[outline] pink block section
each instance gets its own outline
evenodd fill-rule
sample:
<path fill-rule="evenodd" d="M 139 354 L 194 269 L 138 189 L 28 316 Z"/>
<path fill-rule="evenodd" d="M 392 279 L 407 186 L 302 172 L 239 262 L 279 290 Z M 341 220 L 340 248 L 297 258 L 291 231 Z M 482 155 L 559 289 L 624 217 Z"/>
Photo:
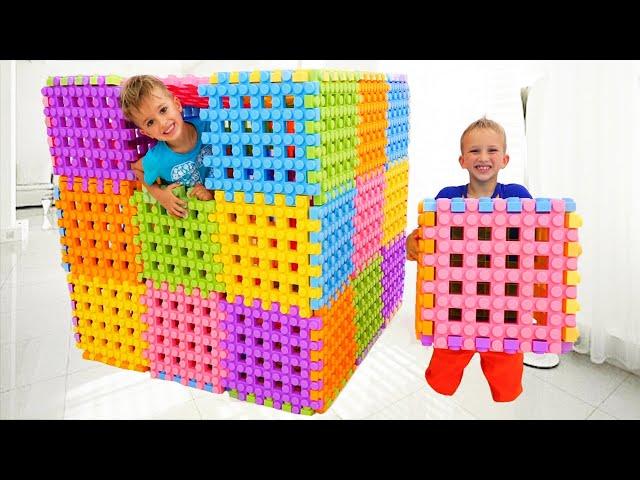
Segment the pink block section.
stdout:
<path fill-rule="evenodd" d="M 420 260 L 421 266 L 435 266 L 435 281 L 422 281 L 418 294 L 434 293 L 434 309 L 421 309 L 422 320 L 434 320 L 433 346 L 437 348 L 448 348 L 484 351 L 512 351 L 515 344 L 522 353 L 530 351 L 562 353 L 562 327 L 575 327 L 575 316 L 563 313 L 563 299 L 576 298 L 577 287 L 564 285 L 563 271 L 577 270 L 577 259 L 564 256 L 565 242 L 576 242 L 578 238 L 577 230 L 564 227 L 565 211 L 563 200 L 552 200 L 551 213 L 535 213 L 535 200 L 522 198 L 522 213 L 507 213 L 505 200 L 494 198 L 492 213 L 479 213 L 477 199 L 465 199 L 465 213 L 450 212 L 450 200 L 440 198 L 437 202 L 436 227 L 421 227 L 421 239 L 435 239 L 435 254 L 422 254 Z M 536 241 L 536 228 L 546 230 L 548 241 Z M 490 240 L 480 239 L 480 227 L 490 228 Z M 533 316 L 546 316 L 546 320 L 537 321 Z M 514 238 L 518 228 L 518 240 Z M 463 239 L 451 239 L 459 236 Z"/>
<path fill-rule="evenodd" d="M 221 361 L 228 356 L 220 343 L 227 337 L 221 323 L 226 314 L 220 307 L 221 294 L 212 292 L 207 299 L 201 296 L 199 289 L 194 288 L 191 295 L 186 295 L 182 286 L 178 286 L 175 292 L 170 291 L 167 283 L 163 282 L 160 289 L 154 289 L 152 280 L 147 280 L 147 292 L 141 299 L 141 303 L 147 305 L 147 311 L 142 317 L 142 321 L 148 325 L 148 330 L 141 335 L 150 344 L 142 354 L 150 360 L 151 376 L 156 377 L 163 371 L 168 379 L 173 379 L 173 375 L 180 375 L 182 384 L 188 384 L 190 380 L 195 380 L 198 388 L 203 389 L 207 383 L 212 385 L 212 391 L 218 393 L 223 391 L 221 380 L 229 374 L 221 365 Z"/>
<path fill-rule="evenodd" d="M 356 178 L 356 185 L 357 193 L 355 199 L 356 212 L 354 216 L 355 231 L 354 236 L 354 253 L 352 257 L 356 272 L 360 271 L 374 255 L 380 251 L 383 234 L 383 214 L 385 181 L 384 176 L 385 169 L 382 167 Z"/>

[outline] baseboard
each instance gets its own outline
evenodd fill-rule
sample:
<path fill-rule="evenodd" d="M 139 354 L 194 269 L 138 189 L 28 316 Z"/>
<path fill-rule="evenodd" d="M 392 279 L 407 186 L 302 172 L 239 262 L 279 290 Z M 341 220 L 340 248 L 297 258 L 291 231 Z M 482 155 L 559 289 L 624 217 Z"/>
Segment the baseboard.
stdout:
<path fill-rule="evenodd" d="M 53 189 L 53 184 L 35 184 L 33 185 L 17 185 L 16 190 L 16 204 L 17 208 L 24 207 L 41 207 L 43 197 L 52 195 Z"/>

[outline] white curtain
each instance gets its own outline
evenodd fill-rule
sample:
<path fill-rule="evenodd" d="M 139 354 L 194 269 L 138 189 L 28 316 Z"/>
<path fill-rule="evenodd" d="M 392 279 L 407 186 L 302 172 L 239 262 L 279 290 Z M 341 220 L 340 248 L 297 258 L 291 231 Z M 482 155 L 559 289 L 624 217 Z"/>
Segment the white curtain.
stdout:
<path fill-rule="evenodd" d="M 606 361 L 640 374 L 640 253 L 640 196 L 633 193 L 640 176 L 640 63 L 629 61 L 601 62 L 558 62 L 545 63 L 543 76 L 531 87 L 527 107 L 527 131 L 528 158 L 526 176 L 528 185 L 534 196 L 573 197 L 584 222 L 579 234 L 583 252 L 577 263 L 582 280 L 578 287 L 578 299 L 581 309 L 576 316 L 581 337 L 575 346 L 576 351 L 589 354 L 593 362 L 600 363 Z"/>

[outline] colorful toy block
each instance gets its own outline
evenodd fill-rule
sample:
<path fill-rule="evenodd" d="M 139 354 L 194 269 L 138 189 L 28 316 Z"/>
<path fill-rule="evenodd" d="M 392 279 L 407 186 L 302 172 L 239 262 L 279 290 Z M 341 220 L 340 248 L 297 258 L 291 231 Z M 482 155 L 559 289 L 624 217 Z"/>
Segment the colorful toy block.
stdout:
<path fill-rule="evenodd" d="M 578 229 L 582 221 L 576 213 L 574 201 L 554 199 L 480 199 L 427 199 L 419 205 L 419 260 L 416 295 L 416 336 L 423 344 L 441 348 L 507 352 L 565 353 L 578 336 L 574 314 L 580 309 L 576 299 L 577 269 L 577 256 L 582 252 L 578 243 Z"/>
<path fill-rule="evenodd" d="M 200 117 L 209 125 L 200 138 L 208 151 L 204 161 L 209 170 L 204 185 L 215 194 L 212 201 L 190 199 L 184 186 L 172 191 L 187 203 L 187 218 L 173 218 L 136 180 L 129 167 L 155 144 L 124 118 L 117 102 L 122 78 L 115 76 L 50 77 L 43 91 L 45 120 L 55 172 L 63 174 L 55 192 L 64 268 L 69 274 L 75 337 L 84 357 L 124 368 L 150 372 L 150 376 L 215 393 L 229 392 L 231 397 L 300 414 L 326 412 L 400 306 L 403 295 L 408 171 L 409 91 L 406 76 L 371 73 L 303 70 L 216 72 L 208 78 L 170 76 L 162 80 L 183 105 L 183 118 Z M 567 342 L 578 334 L 568 321 L 562 333 Z M 577 272 L 566 272 L 565 284 L 577 284 Z M 578 306 L 567 297 L 564 309 L 573 313 Z M 565 253 L 577 256 L 580 248 L 569 244 Z"/>
<path fill-rule="evenodd" d="M 147 371 L 149 363 L 143 355 L 143 350 L 148 346 L 142 335 L 147 326 L 140 320 L 140 315 L 146 310 L 139 300 L 144 291 L 144 285 L 133 283 L 128 280 L 120 281 L 71 273 L 68 278 L 73 317 L 72 322 L 77 347 L 83 350 L 83 358 L 103 362 L 117 367 L 140 371 Z"/>

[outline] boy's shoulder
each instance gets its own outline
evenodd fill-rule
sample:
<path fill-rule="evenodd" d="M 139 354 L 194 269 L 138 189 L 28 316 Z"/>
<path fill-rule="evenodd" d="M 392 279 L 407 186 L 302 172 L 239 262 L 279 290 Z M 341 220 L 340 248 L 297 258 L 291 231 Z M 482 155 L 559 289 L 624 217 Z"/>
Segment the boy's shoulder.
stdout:
<path fill-rule="evenodd" d="M 505 198 L 513 197 L 524 198 L 532 198 L 532 196 L 528 190 L 522 185 L 514 183 L 509 184 L 498 184 L 501 188 L 500 197 Z"/>
<path fill-rule="evenodd" d="M 462 185 L 458 186 L 448 186 L 441 189 L 435 198 L 437 199 L 442 198 L 455 198 L 464 197 L 466 193 L 466 185 Z"/>

